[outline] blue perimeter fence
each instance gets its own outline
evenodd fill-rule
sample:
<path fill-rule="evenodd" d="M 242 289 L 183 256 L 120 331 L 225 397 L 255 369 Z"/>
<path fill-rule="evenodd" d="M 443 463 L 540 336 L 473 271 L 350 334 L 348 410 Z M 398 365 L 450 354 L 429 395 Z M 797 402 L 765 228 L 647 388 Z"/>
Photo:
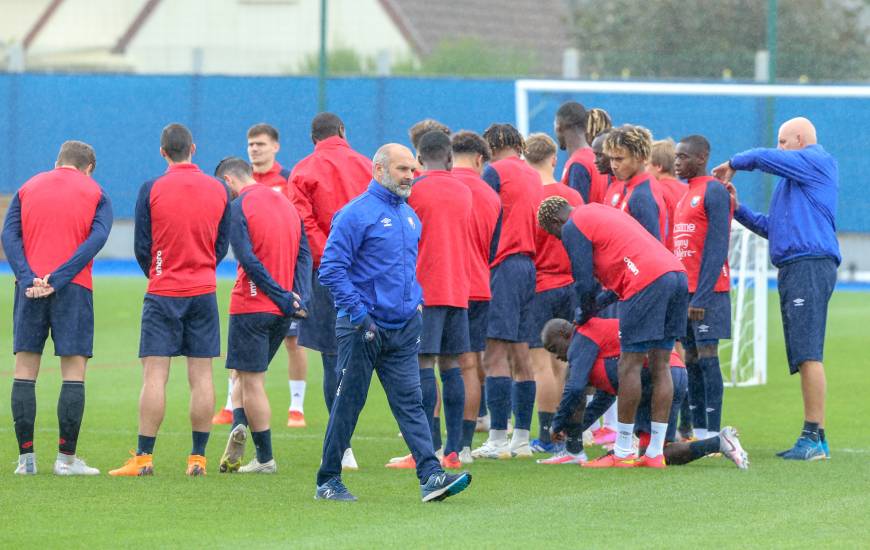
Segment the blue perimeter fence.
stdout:
<path fill-rule="evenodd" d="M 220 159 L 229 155 L 246 156 L 246 129 L 257 122 L 268 122 L 280 130 L 282 147 L 277 160 L 288 168 L 311 151 L 310 121 L 317 111 L 317 79 L 310 77 L 147 76 L 126 75 L 22 74 L 0 74 L 0 150 L 4 151 L 0 192 L 12 193 L 33 174 L 51 168 L 61 142 L 77 138 L 95 146 L 98 160 L 95 176 L 112 199 L 117 218 L 131 218 L 139 185 L 166 170 L 158 151 L 160 130 L 169 122 L 182 122 L 191 128 L 198 149 L 194 160 L 209 173 Z M 421 118 L 436 118 L 455 130 L 469 129 L 481 132 L 492 122 L 515 122 L 514 80 L 392 78 L 335 78 L 328 80 L 328 109 L 344 118 L 351 146 L 370 157 L 380 144 L 391 141 L 407 143 L 407 128 Z M 629 121 L 649 127 L 657 138 L 704 134 L 712 143 L 711 165 L 736 152 L 764 144 L 767 134 L 766 113 L 770 106 L 766 98 L 628 94 L 535 92 L 530 95 L 530 130 L 552 133 L 553 115 L 560 102 L 574 98 L 588 107 L 605 107 L 618 125 Z M 783 97 L 772 101 L 774 125 L 799 114 L 815 122 L 822 143 L 840 163 L 840 199 L 837 229 L 848 232 L 870 232 L 870 198 L 863 185 L 864 166 L 870 146 L 870 99 Z M 760 174 L 741 174 L 736 181 L 742 201 L 757 209 L 766 210 L 767 195 Z M 562 173 L 563 153 L 556 174 Z"/>

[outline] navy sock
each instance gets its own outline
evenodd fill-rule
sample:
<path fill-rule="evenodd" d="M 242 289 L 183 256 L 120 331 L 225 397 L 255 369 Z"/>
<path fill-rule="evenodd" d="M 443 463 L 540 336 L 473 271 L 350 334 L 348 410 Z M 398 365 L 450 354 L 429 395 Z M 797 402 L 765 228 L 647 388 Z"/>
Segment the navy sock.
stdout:
<path fill-rule="evenodd" d="M 465 399 L 465 389 L 460 368 L 453 368 L 441 372 L 442 392 L 447 438 L 444 450 L 445 455 L 454 452 L 458 453 L 461 449 L 462 427 Z"/>
<path fill-rule="evenodd" d="M 692 423 L 693 427 L 697 429 L 706 429 L 706 403 L 703 373 L 698 362 L 686 362 L 686 366 L 688 379 L 688 397 Z"/>
<path fill-rule="evenodd" d="M 156 436 L 145 436 L 140 434 L 138 437 L 137 451 L 136 454 L 139 455 L 153 454 L 153 450 L 156 442 Z"/>
<path fill-rule="evenodd" d="M 487 376 L 485 380 L 486 388 L 487 405 L 490 415 L 490 427 L 494 430 L 506 430 L 511 410 L 511 392 L 512 378 L 503 376 L 497 377 Z"/>
<path fill-rule="evenodd" d="M 693 441 L 689 444 L 689 447 L 692 458 L 692 460 L 696 460 L 704 456 L 720 452 L 720 442 L 719 437 L 712 437 L 703 440 Z"/>
<path fill-rule="evenodd" d="M 583 451 L 582 430 L 582 424 L 568 424 L 565 429 L 566 433 L 566 449 L 569 453 L 578 454 Z"/>
<path fill-rule="evenodd" d="M 723 380 L 718 356 L 710 357 L 700 358 L 698 363 L 703 374 L 706 410 L 706 430 L 717 432 L 721 429 L 721 421 L 723 398 Z"/>
<path fill-rule="evenodd" d="M 471 447 L 476 426 L 476 420 L 463 420 L 462 425 L 462 434 L 461 447 Z"/>
<path fill-rule="evenodd" d="M 232 414 L 233 417 L 232 428 L 234 428 L 238 425 L 242 425 L 247 426 L 248 422 L 244 408 L 238 407 L 233 409 Z"/>
<path fill-rule="evenodd" d="M 821 442 L 826 442 L 825 429 L 823 428 L 819 428 L 819 437 Z"/>
<path fill-rule="evenodd" d="M 74 455 L 76 451 L 77 440 L 82 422 L 85 400 L 84 381 L 63 381 L 57 404 L 57 413 L 59 429 L 59 452 L 68 455 Z"/>
<path fill-rule="evenodd" d="M 191 455 L 196 455 L 205 456 L 205 449 L 211 432 L 204 432 L 192 431 L 192 446 Z"/>
<path fill-rule="evenodd" d="M 487 412 L 486 389 L 486 385 L 485 381 L 481 385 L 480 402 L 479 406 L 478 417 L 482 417 L 486 416 Z"/>
<path fill-rule="evenodd" d="M 533 381 L 523 381 L 519 382 L 514 382 L 512 388 L 512 398 L 515 417 L 515 429 L 530 430 L 533 414 L 536 389 L 536 383 Z"/>
<path fill-rule="evenodd" d="M 550 430 L 555 413 L 538 411 L 539 429 L 539 440 L 544 443 L 551 443 Z"/>
<path fill-rule="evenodd" d="M 419 369 L 420 380 L 422 395 L 422 400 L 424 411 L 428 425 L 429 425 L 434 448 L 437 450 L 440 446 L 435 446 L 435 438 L 434 413 L 437 400 L 437 393 L 435 376 L 433 368 Z M 438 438 L 440 442 L 440 424 L 439 422 Z"/>
<path fill-rule="evenodd" d="M 437 451 L 442 448 L 443 442 L 442 443 L 441 424 L 440 417 L 433 416 L 432 421 L 430 425 L 433 443 L 433 449 Z"/>
<path fill-rule="evenodd" d="M 691 414 L 689 407 L 689 399 L 687 394 L 686 394 L 681 404 L 679 416 L 679 430 L 682 432 L 687 432 L 692 429 Z"/>
<path fill-rule="evenodd" d="M 815 442 L 820 442 L 819 424 L 817 423 L 805 421 L 801 436 L 806 437 Z"/>
<path fill-rule="evenodd" d="M 13 380 L 11 395 L 11 406 L 14 425 L 20 455 L 34 452 L 33 444 L 36 409 L 35 380 L 16 379 Z"/>
<path fill-rule="evenodd" d="M 321 355 L 324 374 L 323 375 L 323 392 L 327 411 L 331 411 L 332 405 L 338 388 L 339 376 L 337 365 L 337 355 L 322 353 Z"/>
<path fill-rule="evenodd" d="M 262 464 L 270 461 L 273 457 L 271 435 L 271 429 L 258 432 L 251 432 L 252 439 L 256 450 L 257 461 Z"/>

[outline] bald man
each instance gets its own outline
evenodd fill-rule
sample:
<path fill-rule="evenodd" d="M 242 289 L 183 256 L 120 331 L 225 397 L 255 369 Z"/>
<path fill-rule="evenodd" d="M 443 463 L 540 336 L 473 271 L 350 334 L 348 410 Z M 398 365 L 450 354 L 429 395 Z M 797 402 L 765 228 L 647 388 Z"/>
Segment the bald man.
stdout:
<path fill-rule="evenodd" d="M 770 261 L 779 269 L 777 281 L 790 374 L 800 373 L 804 410 L 804 427 L 794 447 L 777 455 L 785 459 L 813 461 L 830 457 L 824 430 L 826 380 L 822 361 L 828 302 L 835 286 L 837 268 L 841 260 L 835 229 L 838 188 L 838 166 L 836 160 L 817 143 L 815 128 L 807 118 L 799 117 L 787 121 L 779 128 L 777 149 L 756 148 L 740 153 L 714 169 L 713 174 L 724 182 L 729 182 L 737 170 L 760 170 L 780 177 L 772 196 L 768 214 L 757 213 L 737 201 L 736 190 L 732 184 L 727 184 L 736 206 L 734 218 L 752 231 L 770 241 Z"/>
<path fill-rule="evenodd" d="M 318 271 L 320 282 L 332 292 L 337 312 L 335 328 L 338 342 L 338 367 L 343 374 L 330 413 L 317 480 L 316 499 L 347 501 L 356 500 L 341 481 L 341 458 L 348 447 L 369 389 L 372 373 L 376 370 L 400 429 L 414 459 L 423 502 L 442 500 L 463 491 L 471 482 L 471 475 L 466 472 L 451 474 L 444 472 L 434 452 L 430 429 L 423 406 L 417 357 L 420 351 L 423 293 L 416 277 L 416 263 L 421 232 L 421 221 L 406 201 L 410 195 L 416 161 L 408 148 L 397 144 L 387 144 L 378 150 L 373 160 L 373 179 L 367 190 L 335 214 Z"/>

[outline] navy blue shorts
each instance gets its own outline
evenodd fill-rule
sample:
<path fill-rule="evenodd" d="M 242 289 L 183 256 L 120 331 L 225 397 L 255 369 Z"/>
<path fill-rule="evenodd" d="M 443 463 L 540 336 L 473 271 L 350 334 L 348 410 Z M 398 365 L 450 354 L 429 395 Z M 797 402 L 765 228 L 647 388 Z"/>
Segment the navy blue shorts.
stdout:
<path fill-rule="evenodd" d="M 685 368 L 672 366 L 670 369 L 672 377 L 674 390 L 672 403 L 670 408 L 666 438 L 667 443 L 675 441 L 678 415 L 682 403 L 687 392 L 688 378 Z M 643 368 L 641 373 L 642 391 L 641 400 L 638 406 L 635 421 L 635 433 L 651 433 L 651 422 L 652 390 L 651 375 L 648 368 Z"/>
<path fill-rule="evenodd" d="M 33 299 L 25 297 L 26 287 L 16 283 L 13 310 L 13 353 L 28 352 L 42 354 L 50 330 L 56 356 L 80 356 L 91 357 L 93 350 L 94 320 L 92 291 L 77 284 L 71 283 L 46 298 Z"/>
<path fill-rule="evenodd" d="M 220 328 L 217 301 L 214 293 L 188 297 L 168 297 L 147 293 L 144 298 L 142 314 L 139 357 L 155 356 L 162 357 L 180 356 L 206 358 L 216 357 L 220 356 Z"/>
<path fill-rule="evenodd" d="M 686 335 L 681 340 L 687 348 L 710 345 L 717 345 L 720 339 L 729 339 L 731 335 L 731 301 L 729 292 L 715 292 L 707 307 L 706 307 L 703 321 L 687 321 Z M 689 294 L 689 302 L 693 295 Z"/>
<path fill-rule="evenodd" d="M 618 307 L 621 348 L 623 352 L 643 353 L 653 349 L 672 349 L 676 339 L 685 336 L 688 307 L 688 283 L 686 274 L 681 272 L 670 272 L 661 276 L 631 298 L 620 302 Z"/>
<path fill-rule="evenodd" d="M 300 319 L 291 318 L 291 322 L 288 325 L 287 330 L 285 336 L 289 338 L 294 337 L 298 337 L 300 323 Z"/>
<path fill-rule="evenodd" d="M 331 292 L 319 283 L 319 277 L 315 271 L 312 280 L 312 294 L 307 301 L 308 311 L 308 317 L 299 323 L 298 336 L 298 345 L 327 354 L 338 354 L 338 345 L 335 330 L 337 314 Z"/>
<path fill-rule="evenodd" d="M 469 343 L 471 352 L 484 352 L 486 344 L 486 334 L 488 322 L 488 317 L 489 301 L 472 301 L 469 301 L 468 313 Z"/>
<path fill-rule="evenodd" d="M 267 370 L 268 366 L 281 344 L 293 319 L 269 313 L 231 314 L 229 320 L 228 345 L 226 363 L 226 368 L 236 370 L 248 372 L 263 372 Z"/>
<path fill-rule="evenodd" d="M 491 290 L 492 294 L 488 314 L 487 338 L 515 342 L 531 342 L 534 322 L 532 307 L 535 291 L 535 269 L 533 261 L 525 254 L 513 254 L 491 269 Z"/>
<path fill-rule="evenodd" d="M 424 306 L 422 314 L 422 328 L 420 354 L 435 355 L 457 355 L 466 353 L 470 350 L 468 313 L 468 309 L 448 306 Z"/>
<path fill-rule="evenodd" d="M 544 348 L 541 339 L 541 333 L 546 323 L 555 318 L 573 321 L 574 313 L 578 301 L 572 285 L 565 286 L 544 291 L 535 294 L 532 304 L 533 325 L 532 330 L 532 337 L 529 342 L 530 348 Z"/>
<path fill-rule="evenodd" d="M 837 263 L 829 258 L 811 258 L 794 261 L 783 266 L 778 271 L 778 287 L 788 363 L 791 375 L 797 373 L 801 364 L 807 361 L 823 361 L 823 354 L 828 304 L 837 280 Z"/>

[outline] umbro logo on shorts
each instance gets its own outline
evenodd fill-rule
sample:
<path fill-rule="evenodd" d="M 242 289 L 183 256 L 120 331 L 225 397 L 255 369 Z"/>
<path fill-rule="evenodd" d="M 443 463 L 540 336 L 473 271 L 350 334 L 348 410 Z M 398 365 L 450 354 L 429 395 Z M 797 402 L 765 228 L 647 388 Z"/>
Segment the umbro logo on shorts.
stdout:
<path fill-rule="evenodd" d="M 704 333 L 708 332 L 710 327 L 707 325 L 703 324 L 698 326 L 698 330 L 700 333 Z"/>
<path fill-rule="evenodd" d="M 797 298 L 792 301 L 795 307 L 800 307 L 804 305 L 805 301 L 805 300 L 801 298 Z"/>

